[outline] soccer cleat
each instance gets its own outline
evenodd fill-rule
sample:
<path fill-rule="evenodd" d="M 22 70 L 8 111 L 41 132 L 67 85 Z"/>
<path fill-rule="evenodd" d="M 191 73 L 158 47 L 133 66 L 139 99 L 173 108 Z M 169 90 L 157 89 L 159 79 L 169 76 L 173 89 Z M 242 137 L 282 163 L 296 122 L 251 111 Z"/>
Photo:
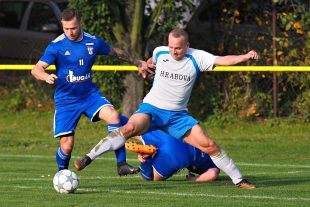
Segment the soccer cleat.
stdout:
<path fill-rule="evenodd" d="M 125 176 L 129 174 L 135 174 L 139 172 L 141 170 L 138 168 L 134 167 L 130 165 L 125 162 L 119 162 L 121 163 L 117 163 L 117 172 L 119 176 Z"/>
<path fill-rule="evenodd" d="M 243 179 L 238 183 L 235 185 L 239 188 L 246 189 L 254 189 L 256 188 L 255 184 L 250 183 L 248 180 L 244 179 Z"/>
<path fill-rule="evenodd" d="M 87 166 L 92 162 L 91 158 L 86 155 L 85 155 L 81 158 L 77 158 L 79 159 L 75 160 L 74 165 L 77 171 L 79 171 L 83 169 Z"/>
<path fill-rule="evenodd" d="M 126 150 L 130 150 L 129 151 L 141 154 L 154 155 L 152 154 L 156 153 L 156 149 L 157 150 L 155 146 L 151 145 L 147 145 L 141 144 L 134 142 L 126 142 L 125 144 Z"/>

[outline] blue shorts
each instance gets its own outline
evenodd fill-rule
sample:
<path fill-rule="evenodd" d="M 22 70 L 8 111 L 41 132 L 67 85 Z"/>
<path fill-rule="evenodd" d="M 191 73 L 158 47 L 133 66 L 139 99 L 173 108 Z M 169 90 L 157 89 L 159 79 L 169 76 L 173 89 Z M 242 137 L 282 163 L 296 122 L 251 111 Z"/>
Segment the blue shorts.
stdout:
<path fill-rule="evenodd" d="M 96 115 L 100 110 L 102 108 L 106 106 L 113 106 L 110 102 L 97 91 L 82 99 L 76 101 L 69 104 L 63 104 L 65 105 L 58 104 L 55 106 L 54 121 L 54 137 L 58 137 L 69 134 L 74 132 L 78 122 L 82 114 L 86 115 L 92 122 L 99 121 Z"/>
<path fill-rule="evenodd" d="M 149 131 L 160 129 L 166 132 L 172 136 L 178 139 L 183 138 L 183 137 L 188 130 L 189 130 L 194 126 L 199 123 L 199 122 L 190 115 L 187 110 L 179 111 L 172 111 L 168 110 L 160 109 L 150 104 L 146 103 L 142 103 L 141 105 L 140 103 L 138 110 L 134 113 L 142 113 L 147 114 L 151 116 L 151 121 Z"/>
<path fill-rule="evenodd" d="M 207 171 L 208 169 L 213 168 L 217 168 L 217 167 L 214 163 L 209 155 L 196 148 L 194 148 L 196 152 L 195 158 L 191 165 L 187 167 L 189 171 L 190 171 L 197 174 L 201 174 Z"/>

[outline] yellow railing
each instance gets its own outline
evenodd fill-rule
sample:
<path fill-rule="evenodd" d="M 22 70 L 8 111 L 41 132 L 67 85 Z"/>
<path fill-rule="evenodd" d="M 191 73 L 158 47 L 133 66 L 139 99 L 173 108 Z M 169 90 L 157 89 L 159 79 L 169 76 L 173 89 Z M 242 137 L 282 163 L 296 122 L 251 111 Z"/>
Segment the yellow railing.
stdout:
<path fill-rule="evenodd" d="M 310 66 L 217 66 L 213 71 L 217 72 L 226 71 L 224 72 L 241 71 L 246 71 L 255 72 L 264 71 L 269 72 L 267 71 L 274 72 L 310 72 Z M 138 67 L 131 65 L 94 65 L 92 68 L 93 71 L 136 71 Z M 33 67 L 33 65 L 9 64 L 0 64 L 0 70 L 31 70 Z M 48 69 L 49 70 L 55 70 L 55 66 L 51 65 Z"/>

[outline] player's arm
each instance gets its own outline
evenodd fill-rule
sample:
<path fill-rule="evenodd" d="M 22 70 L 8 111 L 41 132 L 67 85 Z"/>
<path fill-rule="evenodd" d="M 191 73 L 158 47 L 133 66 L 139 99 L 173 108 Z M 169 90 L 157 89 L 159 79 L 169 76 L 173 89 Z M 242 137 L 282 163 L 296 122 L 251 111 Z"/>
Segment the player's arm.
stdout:
<path fill-rule="evenodd" d="M 233 65 L 253 59 L 257 60 L 259 58 L 257 52 L 253 50 L 252 50 L 248 52 L 248 53 L 240 55 L 234 55 L 220 56 L 216 57 L 215 62 L 214 60 L 214 65 L 224 66 Z"/>
<path fill-rule="evenodd" d="M 217 168 L 210 168 L 202 174 L 196 175 L 190 172 L 189 173 L 186 177 L 186 179 L 190 181 L 201 182 L 211 182 L 217 179 L 220 172 L 221 171 Z"/>
<path fill-rule="evenodd" d="M 149 75 L 147 74 L 154 74 L 154 72 L 148 67 L 151 67 L 152 64 L 148 64 L 147 62 L 133 58 L 129 53 L 121 49 L 114 47 L 113 47 L 109 55 L 110 55 L 114 56 L 121 60 L 123 60 L 132 64 L 136 65 L 138 68 L 139 75 L 140 73 L 144 79 L 145 78 Z"/>
<path fill-rule="evenodd" d="M 126 51 L 116 47 L 112 47 L 110 52 L 109 55 L 116 57 L 121 60 L 125 61 L 138 66 L 139 68 L 144 62 L 145 64 L 145 61 L 139 60 L 132 57 L 132 55 L 131 55 Z"/>
<path fill-rule="evenodd" d="M 49 74 L 45 72 L 45 69 L 50 65 L 42 61 L 38 61 L 36 65 L 35 65 L 31 71 L 31 73 L 37 80 L 41 80 L 44 81 L 49 84 L 54 84 L 57 77 L 55 74 Z"/>

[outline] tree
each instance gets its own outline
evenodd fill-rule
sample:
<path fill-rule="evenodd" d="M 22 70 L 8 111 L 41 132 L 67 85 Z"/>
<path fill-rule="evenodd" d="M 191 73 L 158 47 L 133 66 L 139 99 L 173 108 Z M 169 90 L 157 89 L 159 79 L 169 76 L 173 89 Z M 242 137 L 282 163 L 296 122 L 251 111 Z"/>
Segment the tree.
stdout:
<path fill-rule="evenodd" d="M 168 31 L 181 22 L 185 11 L 192 11 L 194 8 L 192 1 L 188 0 L 132 0 L 128 1 L 122 0 L 71 0 L 69 5 L 79 10 L 82 14 L 82 19 L 85 29 L 89 32 L 94 33 L 104 38 L 116 46 L 126 50 L 131 54 L 133 58 L 142 59 L 148 58 L 155 44 L 162 43 L 166 36 Z M 108 94 L 112 100 L 114 104 L 118 106 L 122 103 L 123 113 L 128 115 L 133 113 L 137 105 L 142 99 L 144 91 L 143 87 L 144 83 L 142 79 L 138 77 L 136 71 L 124 74 L 119 73 L 109 74 L 105 73 L 95 74 L 94 78 Z M 99 63 L 106 64 L 117 63 L 122 64 L 117 60 L 106 60 L 101 58 Z"/>

